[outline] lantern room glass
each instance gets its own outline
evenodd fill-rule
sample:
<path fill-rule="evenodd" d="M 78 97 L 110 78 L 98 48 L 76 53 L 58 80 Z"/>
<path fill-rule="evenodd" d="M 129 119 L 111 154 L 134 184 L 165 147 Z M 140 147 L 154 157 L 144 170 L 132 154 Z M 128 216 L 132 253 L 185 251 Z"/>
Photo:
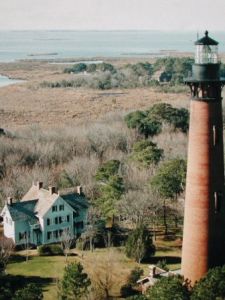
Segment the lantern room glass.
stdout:
<path fill-rule="evenodd" d="M 219 62 L 218 53 L 218 46 L 216 45 L 197 45 L 196 48 L 195 59 L 195 63 L 198 64 L 216 64 Z"/>

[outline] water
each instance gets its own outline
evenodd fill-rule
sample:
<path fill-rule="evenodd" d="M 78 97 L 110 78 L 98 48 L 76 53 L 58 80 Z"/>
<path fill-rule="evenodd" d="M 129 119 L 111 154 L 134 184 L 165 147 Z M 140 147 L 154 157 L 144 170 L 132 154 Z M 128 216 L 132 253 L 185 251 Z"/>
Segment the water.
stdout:
<path fill-rule="evenodd" d="M 23 80 L 19 80 L 11 79 L 5 76 L 0 75 L 0 88 L 4 86 L 5 86 L 17 83 L 23 82 Z"/>
<path fill-rule="evenodd" d="M 0 62 L 8 62 L 20 59 L 47 59 L 70 58 L 112 57 L 119 57 L 136 55 L 137 56 L 146 54 L 157 53 L 161 50 L 194 51 L 194 46 L 193 44 L 196 39 L 196 32 L 172 32 L 150 31 L 0 31 Z M 225 53 L 225 32 L 213 32 L 211 36 L 220 42 L 220 51 Z"/>

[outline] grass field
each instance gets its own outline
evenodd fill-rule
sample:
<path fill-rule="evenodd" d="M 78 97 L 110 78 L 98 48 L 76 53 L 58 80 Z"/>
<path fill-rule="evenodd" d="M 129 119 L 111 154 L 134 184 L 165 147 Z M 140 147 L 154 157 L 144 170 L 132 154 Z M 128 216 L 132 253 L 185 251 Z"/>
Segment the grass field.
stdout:
<path fill-rule="evenodd" d="M 109 270 L 113 278 L 114 284 L 111 290 L 111 295 L 116 299 L 120 294 L 120 288 L 126 281 L 127 277 L 132 269 L 139 265 L 125 256 L 122 248 L 111 248 L 109 249 L 97 249 L 93 252 L 89 251 L 80 252 L 79 250 L 74 250 L 72 251 L 74 255 L 68 258 L 68 262 L 80 261 L 84 267 L 85 270 L 93 281 L 96 279 L 96 275 L 104 277 Z M 21 275 L 30 281 L 38 282 L 43 287 L 45 300 L 50 300 L 57 299 L 57 287 L 56 283 L 58 279 L 62 277 L 64 268 L 66 264 L 65 257 L 61 256 L 41 257 L 38 256 L 36 250 L 30 250 L 29 261 L 25 262 L 25 257 L 23 251 L 18 252 L 17 254 L 8 265 L 7 272 L 12 275 Z M 148 274 L 148 268 L 149 264 L 155 264 L 158 260 L 166 259 L 168 265 L 171 270 L 176 269 L 180 267 L 180 240 L 172 241 L 168 241 L 158 240 L 157 245 L 158 250 L 149 263 L 144 263 L 139 266 L 144 269 L 145 276 Z"/>

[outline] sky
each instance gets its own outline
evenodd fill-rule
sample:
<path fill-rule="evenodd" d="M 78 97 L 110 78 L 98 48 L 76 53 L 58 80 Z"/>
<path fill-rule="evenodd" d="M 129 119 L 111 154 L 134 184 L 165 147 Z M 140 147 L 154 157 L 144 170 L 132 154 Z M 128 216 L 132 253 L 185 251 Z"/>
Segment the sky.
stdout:
<path fill-rule="evenodd" d="M 225 0 L 133 0 L 0 0 L 0 30 L 39 30 L 44 29 L 95 30 L 130 30 L 134 29 L 139 30 L 206 30 L 225 30 Z"/>

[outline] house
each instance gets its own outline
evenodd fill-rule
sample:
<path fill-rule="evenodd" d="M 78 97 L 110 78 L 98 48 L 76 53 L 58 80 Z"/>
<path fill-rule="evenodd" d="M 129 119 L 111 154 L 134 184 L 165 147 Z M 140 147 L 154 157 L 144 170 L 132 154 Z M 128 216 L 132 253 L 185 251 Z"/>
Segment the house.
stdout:
<path fill-rule="evenodd" d="M 161 277 L 167 277 L 177 275 L 179 274 L 180 276 L 180 270 L 168 271 L 165 270 L 158 267 L 154 265 L 150 265 L 149 268 L 149 275 L 137 281 L 138 284 L 142 293 L 145 294 L 147 290 L 153 286 Z"/>
<path fill-rule="evenodd" d="M 26 243 L 37 245 L 60 242 L 65 231 L 72 237 L 79 236 L 84 230 L 87 220 L 88 203 L 82 191 L 82 187 L 78 186 L 76 192 L 70 190 L 64 193 L 58 193 L 55 187 L 49 187 L 49 190 L 43 188 L 43 182 L 38 182 L 32 185 L 28 192 L 24 195 L 20 202 L 13 202 L 11 197 L 7 201 L 0 215 L 3 217 L 4 235 L 7 237 L 12 239 L 17 246 Z"/>

